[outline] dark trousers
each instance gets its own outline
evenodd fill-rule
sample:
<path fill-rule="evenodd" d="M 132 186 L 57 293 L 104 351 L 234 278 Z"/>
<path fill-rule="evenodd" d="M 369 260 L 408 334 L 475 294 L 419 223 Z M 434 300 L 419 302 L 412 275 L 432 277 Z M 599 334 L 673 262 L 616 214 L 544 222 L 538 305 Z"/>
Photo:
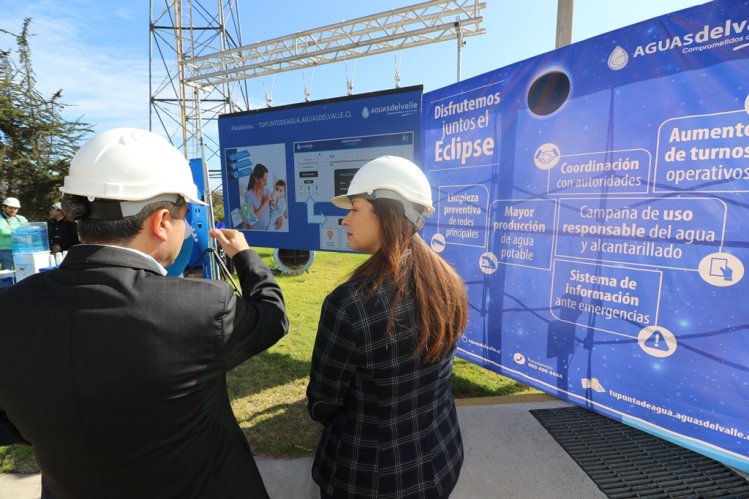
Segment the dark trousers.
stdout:
<path fill-rule="evenodd" d="M 323 499 L 334 499 L 334 496 L 330 495 L 328 495 L 321 487 L 320 492 L 320 498 Z M 432 499 L 449 499 L 449 494 L 441 497 L 435 497 Z"/>

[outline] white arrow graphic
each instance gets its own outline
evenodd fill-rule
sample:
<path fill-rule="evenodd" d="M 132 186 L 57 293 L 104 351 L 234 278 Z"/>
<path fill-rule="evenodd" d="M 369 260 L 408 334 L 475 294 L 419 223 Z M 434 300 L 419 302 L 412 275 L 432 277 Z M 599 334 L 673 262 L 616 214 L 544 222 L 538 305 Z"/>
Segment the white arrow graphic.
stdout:
<path fill-rule="evenodd" d="M 305 200 L 307 207 L 307 213 L 308 223 L 316 223 L 321 225 L 325 223 L 327 219 L 324 215 L 320 214 L 314 214 L 314 206 L 315 202 L 310 196 Z"/>

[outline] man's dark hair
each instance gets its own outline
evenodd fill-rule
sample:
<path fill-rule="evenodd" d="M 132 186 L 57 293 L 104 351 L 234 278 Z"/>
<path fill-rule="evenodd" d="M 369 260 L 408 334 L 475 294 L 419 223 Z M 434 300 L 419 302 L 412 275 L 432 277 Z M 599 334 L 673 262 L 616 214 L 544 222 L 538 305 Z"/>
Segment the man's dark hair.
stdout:
<path fill-rule="evenodd" d="M 128 243 L 141 231 L 144 223 L 149 216 L 160 209 L 167 209 L 172 217 L 176 219 L 182 218 L 180 209 L 182 205 L 167 201 L 160 201 L 144 206 L 138 214 L 114 220 L 102 220 L 84 219 L 78 220 L 78 227 L 79 237 L 82 242 L 91 244 L 100 243 Z"/>

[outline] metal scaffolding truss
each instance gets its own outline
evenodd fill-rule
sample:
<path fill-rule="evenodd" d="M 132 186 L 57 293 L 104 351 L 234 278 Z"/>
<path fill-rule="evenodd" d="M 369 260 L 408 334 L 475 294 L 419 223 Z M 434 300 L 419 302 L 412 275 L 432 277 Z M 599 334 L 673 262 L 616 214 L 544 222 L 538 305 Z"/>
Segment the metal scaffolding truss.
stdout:
<path fill-rule="evenodd" d="M 190 158 L 201 158 L 205 161 L 217 156 L 219 148 L 214 134 L 203 134 L 203 124 L 216 119 L 221 114 L 249 109 L 249 98 L 245 83 L 229 82 L 198 88 L 187 85 L 182 61 L 187 58 L 201 57 L 235 48 L 241 45 L 237 0 L 216 0 L 211 2 L 195 0 L 150 0 L 150 16 L 149 73 L 150 101 L 149 124 L 151 130 L 161 127 L 165 135 Z"/>
<path fill-rule="evenodd" d="M 465 37 L 483 34 L 481 11 L 487 4 L 478 0 L 433 0 L 249 45 L 242 45 L 238 7 L 238 0 L 149 0 L 150 13 L 149 76 L 150 104 L 149 129 L 161 128 L 172 144 L 181 149 L 187 158 L 201 158 L 205 166 L 205 177 L 220 178 L 220 170 L 208 172 L 207 165 L 218 160 L 220 152 L 215 125 L 219 115 L 251 109 L 246 79 L 326 64 L 453 39 L 458 41 L 458 79 L 460 79 L 461 50 Z"/>
<path fill-rule="evenodd" d="M 483 34 L 481 11 L 486 4 L 478 0 L 434 0 L 413 5 L 276 38 L 270 40 L 223 50 L 212 54 L 186 54 L 181 64 L 185 74 L 184 82 L 197 88 L 207 88 L 256 77 L 348 60 L 457 38 L 460 47 L 465 37 Z"/>

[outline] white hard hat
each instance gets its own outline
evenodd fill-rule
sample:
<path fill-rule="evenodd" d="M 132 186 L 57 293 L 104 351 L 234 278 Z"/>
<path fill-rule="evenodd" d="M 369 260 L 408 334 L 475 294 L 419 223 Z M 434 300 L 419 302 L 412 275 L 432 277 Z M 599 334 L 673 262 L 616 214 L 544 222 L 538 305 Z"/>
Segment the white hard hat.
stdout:
<path fill-rule="evenodd" d="M 3 200 L 2 204 L 6 206 L 17 208 L 21 208 L 20 202 L 17 198 L 13 197 L 8 197 Z"/>
<path fill-rule="evenodd" d="M 60 202 L 56 202 L 51 205 L 52 208 L 58 210 L 62 211 L 62 206 Z"/>
<path fill-rule="evenodd" d="M 97 134 L 79 149 L 72 160 L 69 171 L 60 190 L 65 194 L 86 197 L 90 202 L 96 199 L 120 201 L 123 216 L 138 214 L 141 208 L 156 198 L 160 200 L 167 194 L 179 195 L 189 202 L 205 205 L 199 198 L 188 162 L 182 154 L 164 138 L 149 131 L 130 128 L 116 128 Z"/>
<path fill-rule="evenodd" d="M 370 199 L 385 198 L 395 199 L 400 202 L 404 207 L 406 217 L 420 229 L 424 224 L 423 217 L 434 212 L 431 188 L 428 180 L 422 170 L 415 164 L 408 159 L 396 156 L 381 156 L 366 163 L 359 169 L 352 179 L 346 195 L 334 197 L 331 201 L 335 206 L 349 210 L 352 206 L 351 197 L 362 196 Z"/>

